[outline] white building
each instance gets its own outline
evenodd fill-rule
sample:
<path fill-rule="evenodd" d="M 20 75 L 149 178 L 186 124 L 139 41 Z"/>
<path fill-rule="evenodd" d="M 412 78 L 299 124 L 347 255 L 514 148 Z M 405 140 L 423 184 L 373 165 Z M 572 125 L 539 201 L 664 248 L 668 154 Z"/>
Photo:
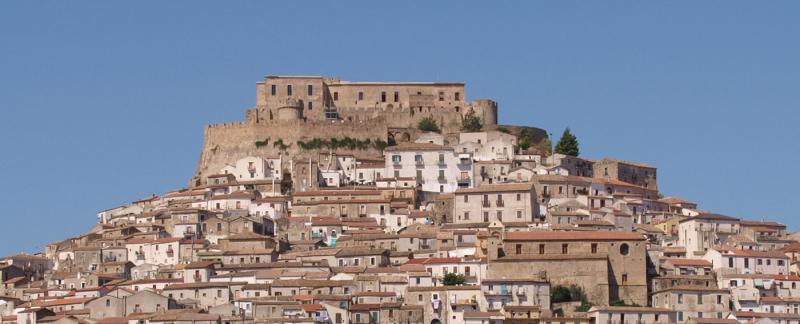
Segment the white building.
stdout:
<path fill-rule="evenodd" d="M 473 182 L 471 177 L 473 170 L 472 157 L 469 153 L 457 154 L 450 148 L 436 144 L 424 143 L 407 143 L 386 148 L 385 153 L 386 164 L 384 177 L 403 178 L 414 177 L 422 191 L 442 193 L 447 192 L 453 192 L 460 187 L 471 187 Z"/>

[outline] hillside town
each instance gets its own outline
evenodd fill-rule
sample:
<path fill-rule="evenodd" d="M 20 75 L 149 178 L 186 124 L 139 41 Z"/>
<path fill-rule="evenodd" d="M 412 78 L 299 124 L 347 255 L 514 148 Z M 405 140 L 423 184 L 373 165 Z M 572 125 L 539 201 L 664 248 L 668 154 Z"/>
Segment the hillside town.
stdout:
<path fill-rule="evenodd" d="M 11 255 L 0 259 L 0 323 L 37 324 L 365 323 L 481 323 L 800 323 L 800 278 L 797 260 L 800 242 L 783 224 L 756 214 L 743 219 L 704 209 L 695 197 L 677 197 L 659 190 L 658 167 L 620 157 L 588 158 L 578 154 L 576 139 L 567 131 L 558 143 L 572 148 L 553 150 L 545 131 L 531 127 L 498 124 L 498 103 L 488 99 L 467 100 L 464 83 L 386 82 L 355 82 L 315 76 L 268 76 L 256 84 L 256 105 L 246 111 L 244 122 L 208 125 L 197 171 L 183 188 L 145 197 L 89 215 L 73 215 L 69 217 L 96 217 L 96 224 L 84 234 L 52 242 L 40 253 Z"/>

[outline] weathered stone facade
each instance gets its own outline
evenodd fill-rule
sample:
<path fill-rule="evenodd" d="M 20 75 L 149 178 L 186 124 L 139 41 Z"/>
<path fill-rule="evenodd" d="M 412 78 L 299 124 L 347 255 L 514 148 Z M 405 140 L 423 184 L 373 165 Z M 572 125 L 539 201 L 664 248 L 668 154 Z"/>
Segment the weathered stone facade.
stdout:
<path fill-rule="evenodd" d="M 409 142 L 417 135 L 416 126 L 421 119 L 428 117 L 434 118 L 444 134 L 459 133 L 464 115 L 472 111 L 480 118 L 485 129 L 495 129 L 497 125 L 497 103 L 487 99 L 466 101 L 464 83 L 388 82 L 350 82 L 333 78 L 319 77 L 268 76 L 262 81 L 257 83 L 256 106 L 247 110 L 244 122 L 207 125 L 204 134 L 204 142 L 195 175 L 190 182 L 190 186 L 203 185 L 208 175 L 214 174 L 228 163 L 250 156 L 274 156 L 281 153 L 290 154 L 294 157 L 317 157 L 313 152 L 305 152 L 297 145 L 298 140 L 342 138 L 346 137 L 363 141 Z M 380 150 L 371 146 L 353 152 L 359 157 L 381 156 Z M 536 134 L 535 144 L 547 137 L 544 131 L 537 129 L 526 129 Z M 283 165 L 284 172 L 291 166 Z M 279 140 L 285 147 L 275 144 Z"/>

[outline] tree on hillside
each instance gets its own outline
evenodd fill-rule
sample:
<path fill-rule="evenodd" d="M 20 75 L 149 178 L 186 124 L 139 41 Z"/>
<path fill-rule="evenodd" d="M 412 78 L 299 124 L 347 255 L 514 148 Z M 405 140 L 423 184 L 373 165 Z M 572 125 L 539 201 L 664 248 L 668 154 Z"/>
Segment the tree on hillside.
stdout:
<path fill-rule="evenodd" d="M 555 149 L 555 153 L 563 154 L 571 156 L 579 156 L 579 144 L 577 139 L 571 132 L 569 128 L 566 128 L 563 133 L 559 141 L 556 145 Z"/>
<path fill-rule="evenodd" d="M 462 130 L 466 132 L 477 132 L 481 130 L 482 126 L 480 119 L 471 108 L 468 113 L 464 117 L 462 124 Z"/>
<path fill-rule="evenodd" d="M 422 131 L 429 132 L 434 132 L 441 133 L 441 131 L 435 120 L 431 117 L 424 117 L 418 124 L 418 129 Z"/>

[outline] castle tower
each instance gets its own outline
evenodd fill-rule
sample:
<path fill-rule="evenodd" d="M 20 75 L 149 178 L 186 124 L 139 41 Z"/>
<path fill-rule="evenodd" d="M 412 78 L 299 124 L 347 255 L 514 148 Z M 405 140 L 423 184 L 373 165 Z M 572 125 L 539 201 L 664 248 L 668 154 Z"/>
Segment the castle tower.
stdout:
<path fill-rule="evenodd" d="M 282 100 L 280 105 L 277 110 L 278 119 L 282 121 L 293 121 L 298 120 L 302 118 L 302 104 L 299 100 L 291 98 L 287 98 L 289 99 Z"/>
<path fill-rule="evenodd" d="M 495 101 L 487 99 L 477 99 L 472 102 L 471 105 L 476 114 L 480 118 L 483 125 L 497 125 L 497 104 Z"/>

